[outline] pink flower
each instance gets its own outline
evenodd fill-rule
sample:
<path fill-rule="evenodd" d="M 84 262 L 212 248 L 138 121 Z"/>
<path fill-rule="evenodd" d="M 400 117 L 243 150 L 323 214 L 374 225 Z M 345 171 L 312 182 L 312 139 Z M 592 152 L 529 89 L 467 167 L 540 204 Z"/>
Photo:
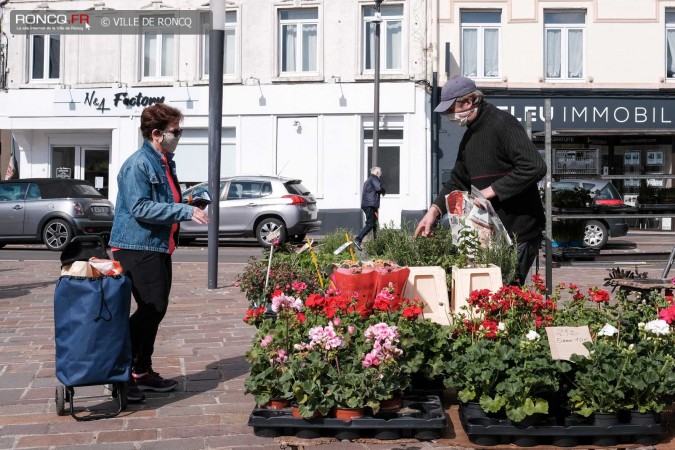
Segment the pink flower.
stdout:
<path fill-rule="evenodd" d="M 338 318 L 340 317 L 334 317 L 332 321 L 332 322 L 334 326 L 339 326 L 341 322 L 342 321 Z"/>
<path fill-rule="evenodd" d="M 371 352 L 371 353 L 366 354 L 363 360 L 362 361 L 362 366 L 366 368 L 373 366 L 377 366 L 379 365 L 379 361 L 376 355 Z"/>
<path fill-rule="evenodd" d="M 351 335 L 353 335 L 355 332 L 355 327 L 353 325 L 349 325 L 347 328 L 348 333 Z"/>
<path fill-rule="evenodd" d="M 309 334 L 311 341 L 308 347 L 313 348 L 317 346 L 328 350 L 340 347 L 343 342 L 341 338 L 336 333 L 332 325 L 329 325 L 325 327 L 320 326 L 310 329 Z"/>
<path fill-rule="evenodd" d="M 274 361 L 280 364 L 283 364 L 288 361 L 288 358 L 286 354 L 285 350 L 281 349 L 279 351 L 278 349 L 278 354 Z"/>
<path fill-rule="evenodd" d="M 261 341 L 260 346 L 264 348 L 265 347 L 272 343 L 272 336 L 270 335 L 266 335 Z"/>
<path fill-rule="evenodd" d="M 291 286 L 292 286 L 292 289 L 298 292 L 301 292 L 308 288 L 306 284 L 307 283 L 294 281 Z"/>

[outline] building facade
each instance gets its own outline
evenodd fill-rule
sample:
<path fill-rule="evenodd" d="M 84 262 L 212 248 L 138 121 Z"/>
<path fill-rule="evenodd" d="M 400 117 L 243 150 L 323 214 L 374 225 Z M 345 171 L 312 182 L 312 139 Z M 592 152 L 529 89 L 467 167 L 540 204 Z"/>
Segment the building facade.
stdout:
<path fill-rule="evenodd" d="M 187 183 L 206 181 L 208 171 L 207 138 L 208 112 L 208 20 L 200 24 L 199 34 L 160 34 L 140 27 L 135 34 L 103 35 L 39 35 L 11 34 L 9 23 L 12 11 L 104 10 L 115 16 L 116 11 L 129 10 L 170 16 L 175 10 L 209 10 L 209 3 L 193 0 L 78 1 L 10 1 L 3 6 L 4 55 L 8 61 L 0 97 L 0 129 L 2 133 L 2 163 L 5 168 L 10 146 L 15 148 L 21 177 L 70 177 L 90 180 L 114 202 L 117 190 L 115 177 L 123 161 L 141 145 L 140 114 L 145 106 L 160 102 L 179 108 L 185 115 L 183 136 L 176 154 L 179 181 Z M 373 1 L 277 0 L 227 0 L 226 4 L 221 174 L 277 174 L 300 179 L 317 197 L 325 232 L 342 226 L 357 230 L 361 227 L 360 195 L 370 164 L 373 133 L 374 28 L 375 10 Z M 428 0 L 388 1 L 381 7 L 381 69 L 378 165 L 382 167 L 387 194 L 382 201 L 380 221 L 400 226 L 402 210 L 422 210 L 429 202 L 430 133 L 429 128 L 432 63 L 432 2 Z"/>
<path fill-rule="evenodd" d="M 544 150 L 544 100 L 550 98 L 552 106 L 552 171 L 555 177 L 580 178 L 609 176 L 628 204 L 634 204 L 639 193 L 649 193 L 650 189 L 672 188 L 675 108 L 675 2 L 659 0 L 601 0 L 577 1 L 534 0 L 474 1 L 453 0 L 440 3 L 438 18 L 439 41 L 442 49 L 439 65 L 444 72 L 441 80 L 459 75 L 470 76 L 486 94 L 489 101 L 513 114 L 527 127 L 526 118 L 530 115 L 534 141 L 540 149 Z M 442 179 L 451 169 L 462 131 L 443 121 L 439 127 L 439 168 Z M 670 220 L 650 220 L 639 225 L 653 228 L 670 228 Z"/>

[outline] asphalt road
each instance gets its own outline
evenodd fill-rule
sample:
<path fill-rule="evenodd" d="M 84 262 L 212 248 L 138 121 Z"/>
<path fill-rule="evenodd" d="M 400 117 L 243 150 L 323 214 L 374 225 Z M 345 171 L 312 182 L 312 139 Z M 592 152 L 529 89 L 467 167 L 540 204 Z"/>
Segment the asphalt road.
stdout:
<path fill-rule="evenodd" d="M 220 241 L 218 252 L 218 261 L 226 263 L 246 263 L 251 256 L 261 257 L 263 253 L 262 249 L 255 239 L 229 239 Z M 13 245 L 9 244 L 0 250 L 0 261 L 59 261 L 61 252 L 47 250 L 44 245 L 34 244 L 29 245 L 23 244 Z M 173 255 L 172 262 L 208 262 L 208 248 L 206 240 L 198 240 L 187 246 L 179 246 Z"/>

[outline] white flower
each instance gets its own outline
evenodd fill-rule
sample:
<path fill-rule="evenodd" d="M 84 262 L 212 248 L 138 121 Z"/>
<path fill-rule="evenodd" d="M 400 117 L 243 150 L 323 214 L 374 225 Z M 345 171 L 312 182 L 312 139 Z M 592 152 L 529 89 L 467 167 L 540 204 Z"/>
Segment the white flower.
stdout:
<path fill-rule="evenodd" d="M 648 322 L 645 326 L 645 331 L 651 332 L 657 335 L 667 335 L 670 331 L 668 323 L 665 320 L 659 319 Z"/>
<path fill-rule="evenodd" d="M 598 332 L 598 336 L 613 336 L 619 332 L 619 330 L 613 326 L 607 323 L 606 323 L 600 331 Z"/>
<path fill-rule="evenodd" d="M 506 329 L 506 325 L 502 322 L 499 322 L 497 327 L 499 331 L 504 331 Z"/>
<path fill-rule="evenodd" d="M 530 341 L 537 341 L 540 339 L 540 335 L 535 331 L 533 330 L 531 330 L 527 333 L 526 338 Z"/>

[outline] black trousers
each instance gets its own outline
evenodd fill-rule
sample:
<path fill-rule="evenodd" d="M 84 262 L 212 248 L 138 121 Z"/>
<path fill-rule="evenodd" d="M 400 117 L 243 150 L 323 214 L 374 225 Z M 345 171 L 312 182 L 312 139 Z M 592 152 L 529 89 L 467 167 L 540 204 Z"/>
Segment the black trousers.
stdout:
<path fill-rule="evenodd" d="M 518 260 L 515 274 L 514 285 L 520 286 L 531 281 L 526 279 L 528 273 L 535 259 L 538 255 L 543 237 L 541 234 L 524 242 L 518 242 L 517 255 Z"/>
<path fill-rule="evenodd" d="M 132 291 L 138 309 L 130 316 L 130 332 L 132 347 L 132 356 L 133 372 L 138 373 L 146 373 L 152 366 L 152 355 L 154 351 L 154 344 L 159 326 L 167 311 L 172 278 L 172 263 L 170 254 L 157 252 L 120 249 L 112 252 L 114 259 L 120 262 L 124 271 L 131 279 L 133 284 Z"/>
<path fill-rule="evenodd" d="M 366 217 L 366 221 L 365 225 L 359 233 L 355 239 L 357 242 L 361 242 L 368 233 L 372 230 L 373 232 L 373 238 L 376 238 L 377 232 L 377 213 L 378 209 L 374 207 L 362 207 Z"/>

